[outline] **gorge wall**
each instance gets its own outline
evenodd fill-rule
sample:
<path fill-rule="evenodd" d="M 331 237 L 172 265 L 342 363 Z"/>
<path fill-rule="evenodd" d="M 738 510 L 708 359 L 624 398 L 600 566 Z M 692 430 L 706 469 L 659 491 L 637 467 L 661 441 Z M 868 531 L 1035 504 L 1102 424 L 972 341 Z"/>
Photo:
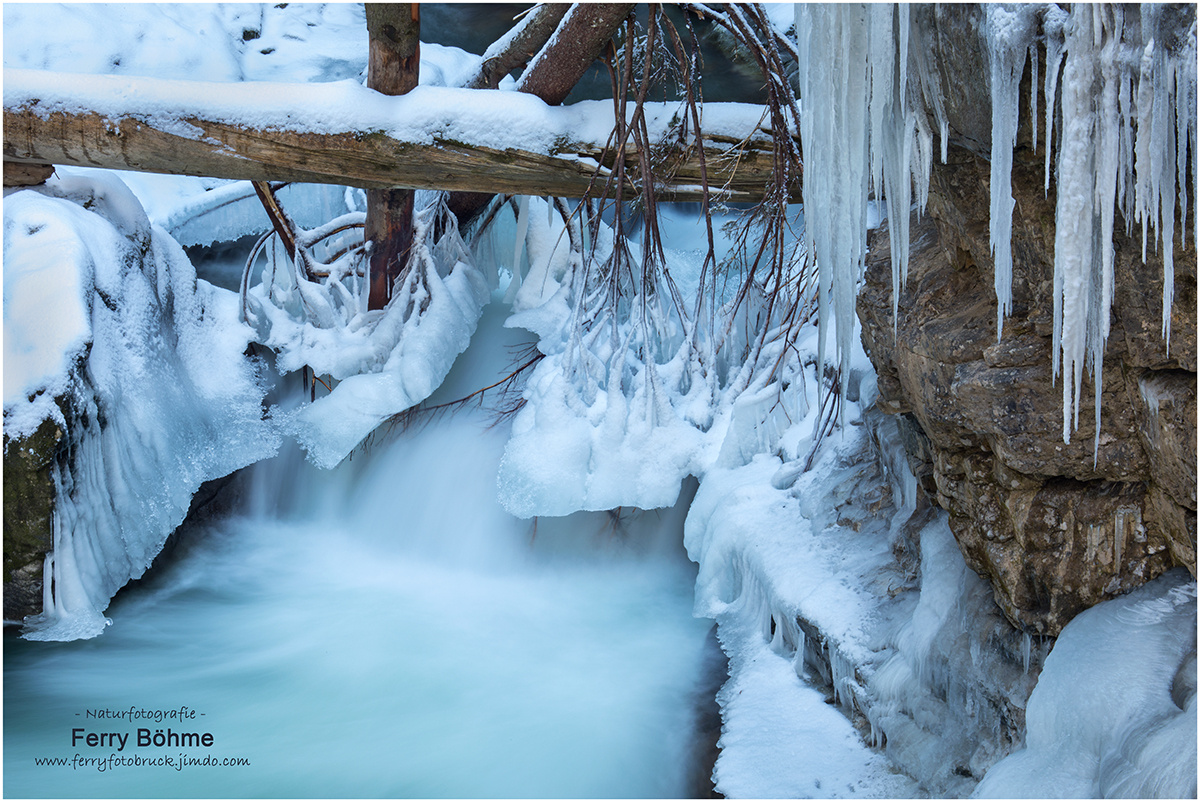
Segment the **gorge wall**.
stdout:
<path fill-rule="evenodd" d="M 1011 622 L 1031 633 L 1054 635 L 1080 610 L 1129 590 L 1178 564 L 1196 571 L 1196 252 L 1189 240 L 1176 234 L 1170 351 L 1160 334 L 1164 258 L 1151 243 L 1143 263 L 1140 224 L 1130 237 L 1118 212 L 1112 325 L 1104 355 L 1099 450 L 1094 453 L 1093 387 L 1086 376 L 1077 427 L 1067 444 L 1062 437 L 1062 378 L 1052 376 L 1053 278 L 1056 200 L 1053 168 L 1046 192 L 1043 144 L 1033 151 L 1028 111 L 1031 71 L 1027 61 L 1021 89 L 1021 120 L 1013 162 L 1013 309 L 997 342 L 997 306 L 989 241 L 991 129 L 989 71 L 982 6 L 912 7 L 924 40 L 911 46 L 929 48 L 940 74 L 951 133 L 946 164 L 935 157 L 925 215 L 913 214 L 909 274 L 893 321 L 890 256 L 886 226 L 871 233 L 864 286 L 857 301 L 864 346 L 878 374 L 879 409 L 898 418 L 910 463 L 932 501 L 949 512 L 952 529 L 969 566 L 991 581 L 997 601 Z"/>

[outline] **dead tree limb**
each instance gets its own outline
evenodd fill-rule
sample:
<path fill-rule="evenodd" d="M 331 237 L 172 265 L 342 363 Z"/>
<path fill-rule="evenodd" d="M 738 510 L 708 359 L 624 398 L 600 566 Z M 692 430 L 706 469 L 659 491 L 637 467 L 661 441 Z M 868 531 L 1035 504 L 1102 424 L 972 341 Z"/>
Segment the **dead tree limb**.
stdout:
<path fill-rule="evenodd" d="M 635 5 L 626 3 L 574 3 L 563 15 L 518 82 L 518 91 L 536 96 L 549 105 L 560 105 L 570 92 L 603 51 L 606 45 Z M 467 224 L 488 202 L 493 194 L 485 192 L 456 193 L 450 196 L 448 204 L 462 225 Z"/>
<path fill-rule="evenodd" d="M 419 84 L 419 4 L 366 3 L 366 14 L 369 42 L 367 87 L 390 96 L 405 95 Z M 367 189 L 366 237 L 371 246 L 368 309 L 382 309 L 390 298 L 393 285 L 406 265 L 413 238 L 414 191 L 410 189 Z"/>
<path fill-rule="evenodd" d="M 602 52 L 614 33 L 635 5 L 631 3 L 575 3 L 561 21 L 552 37 L 538 53 L 518 82 L 517 90 L 537 96 L 549 105 L 558 105 L 562 102 Z"/>
<path fill-rule="evenodd" d="M 269 218 L 273 228 L 290 260 L 294 260 L 296 252 L 295 229 L 290 220 L 284 212 L 270 186 L 269 182 L 256 180 L 252 182 L 255 191 Z"/>
<path fill-rule="evenodd" d="M 569 3 L 543 3 L 532 8 L 519 23 L 503 37 L 495 42 L 484 54 L 479 70 L 464 86 L 471 89 L 496 89 L 503 78 L 514 70 L 523 69 L 548 41 L 571 6 Z"/>

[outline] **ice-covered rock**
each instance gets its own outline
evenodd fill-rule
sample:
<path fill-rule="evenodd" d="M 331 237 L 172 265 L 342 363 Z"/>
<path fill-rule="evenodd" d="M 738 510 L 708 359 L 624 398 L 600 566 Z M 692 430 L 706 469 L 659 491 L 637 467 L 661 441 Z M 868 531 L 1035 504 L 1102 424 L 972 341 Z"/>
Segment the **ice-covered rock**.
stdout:
<path fill-rule="evenodd" d="M 55 422 L 65 434 L 50 470 L 56 490 L 52 551 L 47 555 L 42 614 L 26 621 L 27 638 L 57 640 L 96 636 L 105 626 L 104 610 L 113 594 L 130 579 L 141 575 L 183 517 L 198 486 L 275 452 L 279 438 L 260 410 L 264 389 L 255 364 L 243 356 L 252 332 L 237 320 L 237 297 L 197 279 L 181 248 L 161 229 L 151 226 L 139 202 L 118 179 L 96 175 L 84 176 L 62 170 L 43 187 L 11 193 L 5 197 L 5 438 L 31 434 L 45 419 Z"/>
<path fill-rule="evenodd" d="M 1196 589 L 1194 581 L 1180 569 L 1122 596 L 1086 610 L 1066 626 L 1046 660 L 1037 685 L 1028 701 L 1026 747 L 993 766 L 977 789 L 975 796 L 1009 798 L 1193 798 L 1196 794 Z"/>

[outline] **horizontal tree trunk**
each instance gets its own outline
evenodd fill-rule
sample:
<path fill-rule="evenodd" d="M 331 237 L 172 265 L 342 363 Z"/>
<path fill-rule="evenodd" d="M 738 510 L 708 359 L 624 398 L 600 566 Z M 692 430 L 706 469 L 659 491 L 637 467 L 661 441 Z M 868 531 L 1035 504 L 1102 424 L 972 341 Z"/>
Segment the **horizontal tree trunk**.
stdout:
<path fill-rule="evenodd" d="M 401 97 L 386 98 L 349 82 L 319 85 L 192 82 L 68 75 L 9 69 L 6 73 L 3 152 L 5 162 L 69 165 L 237 179 L 325 183 L 375 189 L 401 188 L 486 191 L 528 195 L 581 197 L 589 190 L 596 165 L 604 158 L 603 125 L 612 125 L 612 103 L 599 100 L 553 108 L 524 93 L 421 87 Z M 730 201 L 758 200 L 771 179 L 770 135 L 758 129 L 763 109 L 745 104 L 708 104 L 704 112 L 713 133 L 704 139 L 710 187 Z M 664 147 L 671 170 L 655 177 L 663 199 L 698 200 L 702 195 L 699 160 L 695 153 Z M 647 104 L 648 118 L 664 133 L 678 108 L 676 104 Z M 498 117 L 497 100 L 526 128 L 506 127 Z M 528 129 L 532 119 L 543 128 L 535 143 L 515 131 Z M 625 154 L 632 175 L 636 175 L 637 153 Z M 636 185 L 623 187 L 626 198 L 636 196 Z M 395 120 L 406 121 L 407 127 L 395 129 Z"/>

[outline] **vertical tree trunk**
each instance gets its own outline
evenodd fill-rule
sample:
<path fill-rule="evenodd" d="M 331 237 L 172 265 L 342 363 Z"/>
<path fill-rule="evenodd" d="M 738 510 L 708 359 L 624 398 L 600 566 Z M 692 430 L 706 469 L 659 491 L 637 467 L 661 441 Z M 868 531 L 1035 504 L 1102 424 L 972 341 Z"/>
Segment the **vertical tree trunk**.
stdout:
<path fill-rule="evenodd" d="M 417 85 L 419 70 L 419 4 L 369 3 L 365 4 L 369 41 L 367 87 L 391 96 L 405 94 Z M 369 309 L 382 309 L 390 299 L 393 285 L 405 267 L 412 246 L 413 230 L 412 222 L 414 190 L 367 190 L 367 212 L 365 236 L 371 244 L 370 261 L 370 283 L 368 305 Z"/>

